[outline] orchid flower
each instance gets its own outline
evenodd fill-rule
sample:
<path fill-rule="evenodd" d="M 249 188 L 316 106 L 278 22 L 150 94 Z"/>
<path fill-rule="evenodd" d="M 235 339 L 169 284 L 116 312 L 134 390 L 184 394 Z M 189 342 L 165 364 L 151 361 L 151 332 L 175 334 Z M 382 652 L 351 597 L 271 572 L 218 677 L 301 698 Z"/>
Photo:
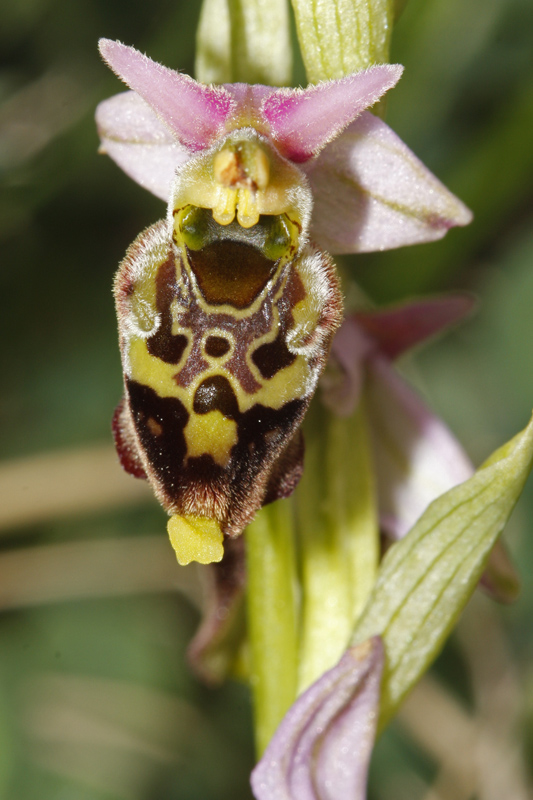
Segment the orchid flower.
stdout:
<path fill-rule="evenodd" d="M 107 62 L 132 90 L 100 104 L 96 115 L 104 149 L 138 182 L 168 201 L 167 221 L 143 233 L 132 247 L 118 273 L 115 289 L 126 394 L 115 415 L 114 432 L 123 467 L 138 477 L 147 477 L 170 517 L 167 529 L 180 563 L 221 561 L 224 537 L 238 536 L 264 503 L 291 494 L 301 474 L 303 451 L 298 429 L 326 363 L 331 340 L 342 318 L 342 300 L 334 268 L 322 247 L 334 252 L 360 252 L 439 238 L 453 225 L 468 223 L 471 213 L 430 174 L 384 123 L 365 111 L 399 80 L 402 68 L 385 64 L 304 90 L 233 84 L 207 87 L 160 65 L 126 45 L 102 39 L 99 49 Z M 227 321 L 215 309 L 228 308 Z M 233 338 L 238 328 L 242 344 Z"/>
<path fill-rule="evenodd" d="M 479 579 L 531 465 L 533 431 L 529 428 L 476 473 L 458 442 L 393 368 L 392 361 L 407 349 L 465 316 L 472 302 L 464 296 L 428 300 L 394 309 L 349 314 L 342 324 L 342 298 L 331 254 L 370 252 L 440 239 L 451 227 L 470 223 L 472 213 L 434 177 L 371 108 L 401 78 L 401 66 L 384 64 L 302 89 L 242 84 L 206 85 L 158 64 L 129 46 L 103 39 L 99 48 L 105 61 L 131 90 L 100 103 L 96 114 L 102 149 L 135 181 L 169 204 L 167 218 L 144 232 L 129 250 L 115 283 L 126 394 L 113 423 L 122 466 L 138 477 L 147 477 L 170 516 L 168 530 L 179 561 L 211 564 L 212 606 L 190 652 L 201 673 L 219 679 L 230 669 L 243 636 L 239 605 L 248 584 L 249 670 L 256 701 L 259 752 L 268 746 L 251 779 L 256 800 L 365 800 L 368 762 L 376 730 L 427 667 Z M 251 522 L 261 506 L 292 493 L 302 474 L 303 447 L 299 427 L 330 355 L 330 368 L 322 378 L 322 398 L 335 418 L 353 418 L 364 405 L 374 474 L 368 464 L 359 471 L 368 484 L 356 501 L 370 509 L 363 526 L 351 521 L 333 544 L 330 530 L 321 533 L 333 560 L 320 566 L 331 586 L 338 582 L 345 597 L 326 598 L 338 617 L 332 622 L 320 582 L 305 585 L 311 531 L 302 534 L 302 626 L 297 621 L 295 550 L 291 525 Z M 353 602 L 354 568 L 345 557 L 366 549 L 357 575 L 366 574 L 364 592 Z M 497 497 L 481 527 L 475 501 L 482 490 Z M 460 548 L 451 567 L 449 553 L 456 545 L 456 530 L 474 539 L 465 559 Z M 325 622 L 308 649 L 305 640 L 316 610 Z M 379 529 L 396 543 L 379 564 Z M 502 590 L 502 558 L 488 579 L 492 589 Z M 427 549 L 427 564 L 411 554 L 414 546 Z M 348 446 L 366 452 L 363 434 Z M 406 658 L 403 642 L 416 642 Z M 380 520 L 374 513 L 373 480 Z M 400 632 L 394 628 L 406 608 Z M 247 525 L 246 542 L 238 538 Z"/>
<path fill-rule="evenodd" d="M 234 130 L 251 128 L 270 142 L 281 156 L 298 166 L 312 192 L 310 236 L 331 253 L 369 252 L 439 239 L 454 225 L 467 225 L 472 215 L 423 165 L 382 120 L 365 111 L 398 82 L 403 68 L 397 65 L 379 65 L 341 79 L 322 83 L 303 90 L 241 84 L 205 86 L 185 75 L 159 65 L 129 46 L 103 39 L 99 47 L 106 62 L 132 90 L 100 103 L 96 117 L 102 148 L 133 180 L 168 203 L 175 177 L 187 162 L 219 143 Z"/>

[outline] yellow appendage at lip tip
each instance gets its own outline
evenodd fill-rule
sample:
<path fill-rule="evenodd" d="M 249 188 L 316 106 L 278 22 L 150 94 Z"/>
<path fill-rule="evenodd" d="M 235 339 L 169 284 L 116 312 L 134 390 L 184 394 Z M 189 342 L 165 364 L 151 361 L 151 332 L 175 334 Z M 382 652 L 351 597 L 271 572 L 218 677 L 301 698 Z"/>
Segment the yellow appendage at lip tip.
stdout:
<path fill-rule="evenodd" d="M 224 553 L 223 544 L 223 534 L 219 523 L 215 520 L 203 517 L 174 515 L 168 520 L 167 529 L 171 543 L 176 553 L 178 563 L 183 566 L 195 561 L 202 564 L 207 564 L 221 561 Z"/>

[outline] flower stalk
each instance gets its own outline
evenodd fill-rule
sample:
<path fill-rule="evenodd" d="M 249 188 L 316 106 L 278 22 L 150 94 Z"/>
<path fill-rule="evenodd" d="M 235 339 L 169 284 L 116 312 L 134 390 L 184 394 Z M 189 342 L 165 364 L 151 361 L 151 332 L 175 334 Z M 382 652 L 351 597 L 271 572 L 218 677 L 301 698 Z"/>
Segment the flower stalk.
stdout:
<path fill-rule="evenodd" d="M 293 514 L 291 504 L 285 501 L 266 506 L 246 530 L 247 602 L 248 636 L 250 655 L 250 683 L 253 697 L 257 753 L 261 755 L 285 714 L 296 698 L 298 657 L 298 606 L 296 560 Z"/>
<path fill-rule="evenodd" d="M 375 490 L 364 405 L 362 401 L 351 415 L 343 417 L 330 413 L 318 402 L 312 410 L 306 428 L 306 469 L 296 497 L 302 581 L 302 640 L 300 658 L 299 691 L 305 689 L 336 663 L 346 648 L 356 620 L 365 604 L 374 582 L 379 556 L 379 536 Z"/>

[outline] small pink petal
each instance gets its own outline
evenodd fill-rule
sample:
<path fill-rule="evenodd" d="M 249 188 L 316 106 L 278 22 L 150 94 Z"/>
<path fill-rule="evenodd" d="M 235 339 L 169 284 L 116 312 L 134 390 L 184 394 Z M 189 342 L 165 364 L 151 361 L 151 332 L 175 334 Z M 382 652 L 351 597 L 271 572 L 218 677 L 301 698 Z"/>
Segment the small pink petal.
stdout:
<path fill-rule="evenodd" d="M 471 312 L 475 305 L 474 297 L 465 293 L 457 293 L 417 301 L 413 301 L 394 307 L 358 313 L 354 315 L 358 324 L 377 344 L 381 353 L 393 360 L 408 350 L 438 333 L 450 328 L 462 320 Z"/>
<path fill-rule="evenodd" d="M 188 76 L 167 68 L 153 61 L 133 48 L 107 39 L 101 39 L 99 45 L 101 54 L 106 62 L 123 81 L 149 104 L 160 118 L 173 132 L 181 144 L 193 150 L 198 150 L 207 147 L 223 133 L 226 121 L 233 111 L 234 105 L 232 98 L 224 88 L 201 85 Z"/>
<path fill-rule="evenodd" d="M 179 143 L 168 128 L 156 115 L 149 105 L 136 93 L 130 91 L 115 96 L 99 104 L 96 113 L 97 128 L 102 142 L 100 150 L 108 155 L 136 182 L 163 200 L 168 201 L 176 168 L 190 158 L 191 152 Z"/>
<path fill-rule="evenodd" d="M 381 640 L 376 637 L 354 648 L 350 648 L 335 667 L 327 672 L 303 694 L 296 701 L 284 718 L 251 777 L 252 789 L 257 800 L 365 800 L 368 765 L 374 741 L 379 707 L 380 687 L 384 656 Z"/>
<path fill-rule="evenodd" d="M 263 100 L 262 115 L 270 126 L 272 139 L 277 146 L 287 158 L 297 163 L 306 161 L 318 153 L 325 145 L 336 137 L 365 109 L 371 106 L 389 89 L 397 83 L 404 68 L 398 65 L 381 65 L 372 67 L 365 71 L 353 74 L 342 79 L 319 84 L 305 89 L 280 89 L 272 92 Z"/>
<path fill-rule="evenodd" d="M 310 233 L 320 245 L 332 253 L 370 252 L 440 239 L 452 226 L 468 224 L 472 218 L 471 212 L 430 172 L 385 123 L 370 113 L 364 113 L 321 152 L 317 159 L 303 167 L 310 181 L 315 201 Z"/>
<path fill-rule="evenodd" d="M 400 538 L 412 527 L 422 513 L 435 498 L 471 477 L 474 471 L 471 463 L 458 442 L 440 419 L 433 414 L 421 399 L 398 374 L 386 358 L 376 355 L 369 360 L 366 386 L 366 405 L 371 431 L 378 487 L 378 501 L 382 526 L 385 532 L 393 538 Z"/>

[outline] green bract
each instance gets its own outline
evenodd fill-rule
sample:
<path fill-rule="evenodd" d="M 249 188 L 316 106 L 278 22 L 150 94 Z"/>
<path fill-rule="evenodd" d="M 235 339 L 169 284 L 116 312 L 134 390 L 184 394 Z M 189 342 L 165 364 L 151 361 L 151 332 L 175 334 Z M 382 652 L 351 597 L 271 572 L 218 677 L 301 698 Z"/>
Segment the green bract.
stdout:
<path fill-rule="evenodd" d="M 204 0 L 197 35 L 197 52 L 195 70 L 199 82 L 218 84 L 236 82 L 256 83 L 276 86 L 291 85 L 292 51 L 290 39 L 289 17 L 287 0 Z"/>
<path fill-rule="evenodd" d="M 433 502 L 405 538 L 391 548 L 382 562 L 374 589 L 365 610 L 356 627 L 352 642 L 357 644 L 376 634 L 382 634 L 386 652 L 386 662 L 382 691 L 380 726 L 384 727 L 404 697 L 435 658 L 479 581 L 490 552 L 511 513 L 531 469 L 533 458 L 533 419 L 526 429 L 494 453 L 472 478 L 443 495 Z"/>
<path fill-rule="evenodd" d="M 390 0 L 292 0 L 300 45 L 308 79 L 312 83 L 338 78 L 366 68 L 371 65 L 388 62 L 390 41 L 395 4 Z"/>

